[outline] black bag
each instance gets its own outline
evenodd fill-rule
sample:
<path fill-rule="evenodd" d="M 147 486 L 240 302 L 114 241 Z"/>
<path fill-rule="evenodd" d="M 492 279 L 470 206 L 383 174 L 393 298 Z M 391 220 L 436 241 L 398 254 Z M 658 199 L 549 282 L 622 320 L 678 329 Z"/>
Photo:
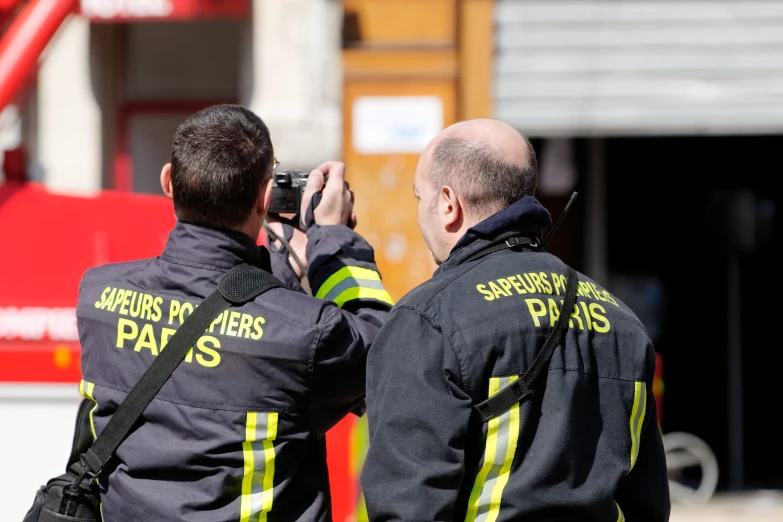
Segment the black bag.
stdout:
<path fill-rule="evenodd" d="M 92 437 L 89 418 L 89 412 L 94 405 L 91 400 L 83 399 L 77 412 L 76 423 L 73 442 L 66 473 L 51 479 L 37 491 L 32 507 L 25 517 L 23 522 L 36 522 L 72 520 L 87 521 L 100 520 L 99 507 L 99 495 L 97 484 L 93 481 L 84 481 L 79 485 L 82 501 L 76 508 L 72 518 L 63 518 L 59 513 L 63 497 L 64 489 L 75 482 L 80 471 L 80 455 L 88 450 L 92 442 Z"/>
<path fill-rule="evenodd" d="M 202 302 L 185 321 L 171 338 L 164 351 L 160 353 L 128 394 L 98 438 L 91 443 L 89 412 L 94 403 L 88 400 L 82 401 L 78 411 L 72 451 L 65 474 L 51 479 L 37 492 L 32 506 L 22 522 L 98 522 L 102 520 L 100 509 L 100 494 L 96 479 L 106 463 L 130 431 L 145 409 L 184 358 L 190 348 L 218 316 L 230 306 L 243 304 L 272 288 L 284 286 L 270 274 L 252 265 L 244 264 L 233 269 L 222 278 L 217 289 Z"/>

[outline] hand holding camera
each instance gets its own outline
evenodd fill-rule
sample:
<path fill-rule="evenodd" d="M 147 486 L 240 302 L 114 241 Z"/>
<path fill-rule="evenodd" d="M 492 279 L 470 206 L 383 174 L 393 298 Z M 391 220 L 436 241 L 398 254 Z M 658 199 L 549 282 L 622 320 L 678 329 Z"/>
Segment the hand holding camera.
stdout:
<path fill-rule="evenodd" d="M 353 211 L 354 195 L 345 179 L 345 164 L 337 161 L 327 161 L 311 171 L 308 177 L 301 203 L 301 215 L 304 216 L 313 198 L 318 198 L 317 194 L 321 193 L 320 199 L 314 207 L 313 214 L 313 219 L 316 225 L 346 225 L 353 229 L 357 223 L 356 215 Z"/>
<path fill-rule="evenodd" d="M 306 253 L 307 243 L 306 228 L 314 223 L 318 225 L 347 225 L 352 229 L 356 227 L 357 221 L 353 208 L 354 195 L 344 178 L 345 166 L 342 162 L 327 161 L 309 173 L 297 170 L 283 170 L 274 174 L 271 203 L 264 226 L 268 234 L 268 247 L 275 252 L 285 247 L 289 253 L 289 262 L 309 294 L 309 284 L 306 280 Z"/>
<path fill-rule="evenodd" d="M 303 229 L 312 224 L 323 225 L 343 224 L 353 229 L 357 223 L 356 216 L 353 210 L 353 193 L 344 178 L 345 172 L 345 163 L 334 161 L 327 161 L 309 173 L 297 170 L 283 170 L 274 174 L 271 204 L 269 210 L 269 214 L 299 213 Z M 328 183 L 329 179 L 334 179 L 334 183 Z"/>

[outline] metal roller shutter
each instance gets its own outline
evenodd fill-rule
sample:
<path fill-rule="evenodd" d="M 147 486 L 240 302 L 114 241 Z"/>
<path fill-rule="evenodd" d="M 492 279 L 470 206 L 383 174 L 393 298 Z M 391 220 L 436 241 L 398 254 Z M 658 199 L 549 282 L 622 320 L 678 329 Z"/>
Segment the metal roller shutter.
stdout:
<path fill-rule="evenodd" d="M 495 10 L 494 115 L 535 136 L 575 135 L 710 134 L 770 133 L 783 131 L 783 1 L 637 0 L 497 0 Z"/>

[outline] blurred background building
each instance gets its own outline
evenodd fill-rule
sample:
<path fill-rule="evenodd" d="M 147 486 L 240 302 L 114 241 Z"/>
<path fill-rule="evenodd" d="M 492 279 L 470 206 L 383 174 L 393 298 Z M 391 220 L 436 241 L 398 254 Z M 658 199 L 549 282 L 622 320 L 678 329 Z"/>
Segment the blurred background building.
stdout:
<path fill-rule="evenodd" d="M 540 161 L 539 198 L 556 217 L 575 189 L 581 196 L 548 249 L 609 288 L 637 312 L 649 331 L 663 360 L 662 431 L 684 431 L 701 437 L 716 453 L 720 468 L 719 490 L 783 489 L 783 432 L 775 421 L 777 369 L 783 366 L 776 329 L 776 292 L 779 192 L 783 146 L 783 0 L 0 0 L 0 145 L 5 183 L 0 186 L 0 375 L 0 467 L 18 470 L 22 446 L 41 447 L 40 463 L 0 480 L 0 490 L 20 495 L 22 510 L 42 479 L 59 472 L 70 441 L 78 378 L 78 344 L 71 319 L 80 275 L 91 265 L 157 255 L 174 220 L 169 202 L 159 195 L 158 175 L 168 156 L 174 130 L 189 114 L 217 102 L 242 103 L 257 112 L 270 127 L 278 159 L 287 167 L 309 169 L 326 159 L 344 159 L 356 197 L 361 231 L 375 247 L 385 283 L 396 299 L 430 276 L 435 267 L 418 233 L 412 179 L 419 152 L 434 134 L 457 120 L 492 116 L 513 124 L 532 139 Z M 361 501 L 354 483 L 362 462 L 363 427 L 351 420 L 335 429 L 330 448 L 337 487 L 336 519 L 355 517 Z"/>

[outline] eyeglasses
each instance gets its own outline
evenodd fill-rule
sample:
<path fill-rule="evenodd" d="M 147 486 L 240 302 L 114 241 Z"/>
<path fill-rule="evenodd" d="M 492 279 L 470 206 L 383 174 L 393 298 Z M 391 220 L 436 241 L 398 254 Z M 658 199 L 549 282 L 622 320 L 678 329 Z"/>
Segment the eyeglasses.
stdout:
<path fill-rule="evenodd" d="M 273 157 L 273 161 L 272 170 L 275 170 L 280 164 L 280 163 L 277 159 Z"/>

